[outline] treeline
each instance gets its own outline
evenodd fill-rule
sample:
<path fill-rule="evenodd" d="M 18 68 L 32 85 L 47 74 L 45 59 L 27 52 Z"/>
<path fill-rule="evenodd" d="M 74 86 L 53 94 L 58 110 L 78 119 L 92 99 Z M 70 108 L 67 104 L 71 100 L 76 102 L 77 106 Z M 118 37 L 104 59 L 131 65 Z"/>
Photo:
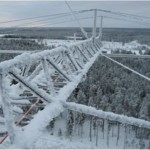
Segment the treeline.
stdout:
<path fill-rule="evenodd" d="M 103 36 L 102 40 L 110 41 L 121 42 L 125 43 L 136 40 L 140 43 L 143 44 L 145 44 L 149 45 L 150 41 L 150 29 L 146 29 L 145 27 L 145 29 L 131 28 L 104 28 L 103 31 Z"/>
<path fill-rule="evenodd" d="M 14 53 L 8 54 L 0 53 L 0 62 L 12 59 L 16 56 L 19 55 Z"/>
<path fill-rule="evenodd" d="M 40 39 L 36 41 L 37 40 L 23 39 L 10 39 L 0 38 L 0 50 L 23 50 L 21 51 L 26 50 L 27 52 L 27 50 L 31 51 L 32 50 L 42 50 L 55 48 L 55 46 L 53 45 L 49 46 L 48 47 L 46 42 L 45 41 L 44 43 L 42 39 Z M 11 59 L 20 54 L 10 53 L 0 53 L 0 62 Z"/>
<path fill-rule="evenodd" d="M 7 39 L 1 38 L 0 41 L 0 49 L 3 50 L 41 50 L 48 49 L 49 47 L 45 45 L 45 44 L 41 42 L 41 43 L 36 42 L 35 40 L 25 39 L 26 40 L 22 39 Z"/>
<path fill-rule="evenodd" d="M 80 28 L 70 28 L 66 27 L 68 28 L 62 27 L 58 28 L 53 27 L 49 28 L 45 27 L 46 28 L 16 28 L 16 32 L 13 27 L 12 29 L 10 28 L 9 30 L 12 31 L 13 34 L 10 34 L 9 36 L 8 31 L 8 29 L 0 29 L 0 33 L 3 34 L 8 34 L 8 35 L 5 35 L 4 38 L 16 38 L 37 39 L 66 39 L 68 35 L 69 36 L 73 36 L 74 32 L 75 34 L 76 32 L 77 36 L 82 36 L 82 31 L 81 33 Z"/>
<path fill-rule="evenodd" d="M 54 28 L 50 27 L 52 28 L 16 28 L 14 31 L 14 28 L 7 29 L 1 28 L 0 30 L 0 34 L 8 34 L 8 30 L 13 32 L 12 33 L 14 34 L 6 35 L 3 37 L 10 38 L 29 38 L 34 39 L 32 38 L 41 39 L 66 39 L 67 36 L 73 36 L 73 35 L 75 32 L 77 36 L 79 36 L 83 37 L 82 32 L 81 34 L 80 28 L 62 28 Z M 148 44 L 149 46 L 150 40 L 150 29 L 146 29 L 122 28 L 103 28 L 103 35 L 102 40 L 107 41 L 111 41 L 122 42 L 126 43 L 131 41 L 136 40 L 142 44 Z M 92 35 L 92 28 L 85 28 L 85 30 L 90 38 Z M 97 27 L 97 35 L 99 31 L 99 30 Z"/>

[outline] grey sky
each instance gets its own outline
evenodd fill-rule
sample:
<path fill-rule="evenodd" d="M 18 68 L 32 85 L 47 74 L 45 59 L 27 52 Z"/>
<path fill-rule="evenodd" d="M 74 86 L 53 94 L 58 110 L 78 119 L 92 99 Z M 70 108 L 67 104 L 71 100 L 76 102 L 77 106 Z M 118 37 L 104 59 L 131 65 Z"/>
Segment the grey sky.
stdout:
<path fill-rule="evenodd" d="M 54 14 L 56 13 L 69 12 L 69 10 L 66 5 L 64 1 L 15 1 L 11 2 L 7 1 L 0 1 L 0 11 L 1 9 L 0 18 L 0 22 L 10 20 L 37 16 Z M 150 17 L 150 2 L 148 1 L 131 1 L 115 1 L 68 1 L 71 7 L 74 11 L 77 10 L 96 8 L 127 13 Z M 71 20 L 74 18 L 72 16 L 66 17 L 55 19 L 50 19 L 46 21 L 37 22 L 35 23 L 31 23 L 25 26 L 52 26 L 56 27 L 65 26 L 77 26 L 79 25 L 75 22 L 69 22 L 60 24 L 56 24 L 67 20 Z M 150 27 L 150 24 L 149 25 L 140 25 L 136 23 L 132 23 L 130 22 L 111 19 L 106 18 L 108 19 L 104 19 L 104 26 L 107 27 L 137 27 L 135 28 L 142 27 Z M 14 23 L 10 23 L 4 24 L 0 23 L 0 27 L 13 26 L 29 22 L 33 22 L 29 20 L 27 21 Z M 91 19 L 88 19 L 80 21 L 83 26 L 89 27 L 93 25 L 93 20 Z M 94 13 L 90 12 L 89 13 L 78 15 L 76 16 L 79 18 L 92 17 Z M 101 15 L 110 16 L 109 14 L 104 13 L 100 13 L 97 15 Z M 99 17 L 98 19 L 97 26 L 99 26 Z M 147 19 L 147 22 L 150 22 L 150 19 Z M 114 16 L 118 19 L 120 17 Z"/>

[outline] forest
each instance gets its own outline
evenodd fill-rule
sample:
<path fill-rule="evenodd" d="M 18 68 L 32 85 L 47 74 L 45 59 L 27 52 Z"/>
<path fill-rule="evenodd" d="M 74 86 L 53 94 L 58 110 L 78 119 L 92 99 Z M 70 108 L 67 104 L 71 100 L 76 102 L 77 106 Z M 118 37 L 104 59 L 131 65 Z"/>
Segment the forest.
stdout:
<path fill-rule="evenodd" d="M 73 35 L 75 32 L 77 36 L 79 36 L 83 37 L 82 32 L 81 34 L 80 28 L 76 28 L 70 27 L 69 28 L 63 27 L 59 27 L 53 28 L 55 27 L 51 27 L 49 28 L 8 28 L 0 28 L 0 34 L 7 34 L 3 37 L 6 38 L 13 38 L 32 39 L 66 39 L 67 36 L 73 36 Z M 149 46 L 150 40 L 150 29 L 143 28 L 103 28 L 103 36 L 102 40 L 104 41 L 108 41 L 125 42 L 123 43 L 128 42 L 135 40 L 142 44 L 148 44 Z M 91 37 L 92 33 L 92 28 L 85 28 L 85 30 L 88 34 L 89 37 Z M 99 28 L 97 28 L 97 35 L 99 31 Z M 12 32 L 11 33 L 10 36 L 8 31 Z"/>
<path fill-rule="evenodd" d="M 105 58 L 101 56 L 99 58 L 92 67 L 88 73 L 86 80 L 80 84 L 77 90 L 72 95 L 70 99 L 70 101 L 72 101 L 76 100 L 76 102 L 95 107 L 98 109 L 102 109 L 103 110 L 134 117 L 139 118 L 150 121 L 150 93 L 149 95 L 150 88 L 149 83 L 145 80 L 129 71 L 128 71 L 106 59 L 106 58 Z M 116 58 L 116 60 L 129 67 L 147 76 L 148 77 L 150 77 L 150 68 L 148 67 L 150 63 L 150 59 L 124 58 Z"/>
<path fill-rule="evenodd" d="M 113 112 L 118 114 L 122 114 L 131 117 L 139 118 L 145 120 L 150 121 L 150 95 L 149 93 L 150 89 L 149 82 L 136 75 L 131 72 L 126 70 L 107 59 L 101 56 L 100 55 L 96 62 L 92 66 L 83 82 L 79 84 L 72 94 L 69 98 L 68 101 L 90 106 L 100 110 L 103 110 L 107 112 Z M 49 132 L 53 135 L 53 134 L 57 135 L 61 138 L 64 136 L 69 137 L 72 142 L 76 135 L 80 139 L 84 140 L 84 138 L 88 138 L 86 140 L 94 142 L 96 146 L 100 145 L 99 140 L 106 139 L 108 149 L 111 140 L 115 140 L 113 144 L 117 146 L 121 141 L 121 137 L 125 134 L 126 138 L 125 137 L 124 148 L 145 148 L 146 143 L 145 139 L 149 139 L 149 132 L 145 129 L 141 128 L 137 128 L 134 126 L 124 126 L 115 122 L 101 119 L 101 118 L 91 116 L 79 113 L 72 111 L 67 111 L 57 118 L 50 122 L 48 129 Z M 150 68 L 148 67 L 150 63 L 150 59 L 130 58 L 116 58 L 116 60 L 129 67 L 149 77 L 150 77 Z M 60 123 L 66 125 L 60 125 Z M 123 133 L 125 127 L 125 133 Z M 63 126 L 65 126 L 65 130 Z"/>
<path fill-rule="evenodd" d="M 23 50 L 27 51 L 42 50 L 55 48 L 55 46 L 51 45 L 53 46 L 47 46 L 47 44 L 45 41 L 44 43 L 42 39 L 32 40 L 34 39 L 27 39 L 17 38 L 19 39 L 11 38 L 0 38 L 0 50 L 20 50 L 24 51 Z M 12 54 L 6 53 L 0 53 L 0 62 L 11 59 L 18 55 L 19 54 L 11 53 Z"/>
<path fill-rule="evenodd" d="M 28 39 L 10 39 L 0 38 L 0 49 L 3 50 L 42 50 L 50 48 L 47 46 L 46 45 L 46 44 L 41 42 L 39 43 L 34 40 Z"/>

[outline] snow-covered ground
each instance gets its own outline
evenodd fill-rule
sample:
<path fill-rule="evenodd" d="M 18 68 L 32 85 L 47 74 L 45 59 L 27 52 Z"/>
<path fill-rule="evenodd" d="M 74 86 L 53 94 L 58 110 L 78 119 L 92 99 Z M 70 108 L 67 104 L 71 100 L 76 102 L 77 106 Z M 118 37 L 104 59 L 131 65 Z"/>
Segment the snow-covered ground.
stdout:
<path fill-rule="evenodd" d="M 139 50 L 141 50 L 143 54 L 145 51 L 144 47 L 145 48 L 150 49 L 150 46 L 143 44 L 138 43 L 138 41 L 133 41 L 128 43 L 124 43 L 124 44 L 121 42 L 109 42 L 105 41 L 104 40 L 103 45 L 105 48 L 106 50 L 107 48 L 107 53 L 110 54 L 114 51 L 117 50 L 121 50 L 130 51 L 135 54 L 138 55 L 139 55 Z"/>
<path fill-rule="evenodd" d="M 36 143 L 34 144 L 34 148 L 72 148 L 70 149 L 79 148 L 87 149 L 98 148 L 112 148 L 110 149 L 117 148 L 140 148 L 139 141 L 139 139 L 135 139 L 135 133 L 130 129 L 127 130 L 127 135 L 124 134 L 124 126 L 120 126 L 120 135 L 118 142 L 117 141 L 117 126 L 112 126 L 109 131 L 109 137 L 107 134 L 107 130 L 105 127 L 104 130 L 105 132 L 103 133 L 101 125 L 100 127 L 99 125 L 98 130 L 96 129 L 92 129 L 92 140 L 90 141 L 89 133 L 90 129 L 90 123 L 89 121 L 85 121 L 84 125 L 83 123 L 83 128 L 81 127 L 76 127 L 76 130 L 74 129 L 72 137 L 68 137 L 66 134 L 66 126 L 65 121 L 59 118 L 56 122 L 55 125 L 55 127 L 53 131 L 53 135 L 51 135 L 51 131 L 46 130 Z M 149 142 L 148 140 L 144 140 L 146 148 L 147 147 L 148 147 Z M 58 132 L 60 128 L 62 131 L 62 135 L 60 136 Z M 96 136 L 98 136 L 97 146 L 96 144 Z M 82 135 L 81 133 L 82 131 Z M 125 144 L 124 142 L 125 140 Z"/>
<path fill-rule="evenodd" d="M 130 128 L 126 129 L 126 135 L 124 131 L 125 130 L 123 125 L 120 125 L 119 138 L 118 140 L 118 131 L 117 126 L 111 126 L 111 127 L 108 134 L 108 132 L 107 128 L 104 128 L 104 133 L 101 125 L 96 129 L 92 128 L 92 138 L 90 142 L 89 130 L 90 132 L 90 123 L 87 119 L 81 128 L 81 126 L 76 126 L 76 129 L 74 128 L 73 132 L 71 137 L 67 135 L 66 121 L 60 117 L 55 121 L 54 129 L 45 129 L 43 132 L 34 143 L 31 148 L 42 149 L 70 149 L 91 149 L 96 148 L 101 149 L 110 149 L 108 148 L 114 149 L 118 148 L 123 149 L 123 148 L 134 149 L 136 148 L 139 149 L 141 145 L 141 142 L 143 142 L 143 148 L 148 148 L 149 142 L 149 140 L 144 140 L 140 141 L 140 139 L 135 138 L 135 131 L 134 131 Z M 8 144 L 8 140 L 3 144 L 5 145 L 0 145 L 0 148 L 5 148 Z M 8 147 L 11 148 L 21 148 L 16 145 L 12 145 L 14 146 Z M 60 128 L 62 132 L 60 136 L 59 132 Z M 33 134 L 35 133 L 30 133 Z"/>

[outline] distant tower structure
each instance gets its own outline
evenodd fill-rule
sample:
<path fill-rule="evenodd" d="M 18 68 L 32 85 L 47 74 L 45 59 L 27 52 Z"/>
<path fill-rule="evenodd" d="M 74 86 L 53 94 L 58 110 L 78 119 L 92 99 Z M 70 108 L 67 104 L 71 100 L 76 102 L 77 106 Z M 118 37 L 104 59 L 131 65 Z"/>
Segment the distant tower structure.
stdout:
<path fill-rule="evenodd" d="M 74 42 L 76 42 L 76 33 L 74 33 Z"/>
<path fill-rule="evenodd" d="M 69 40 L 74 40 L 74 42 L 77 40 L 82 40 L 84 38 L 81 36 L 77 36 L 76 32 L 75 34 L 74 32 L 73 36 L 67 36 L 66 38 Z"/>

